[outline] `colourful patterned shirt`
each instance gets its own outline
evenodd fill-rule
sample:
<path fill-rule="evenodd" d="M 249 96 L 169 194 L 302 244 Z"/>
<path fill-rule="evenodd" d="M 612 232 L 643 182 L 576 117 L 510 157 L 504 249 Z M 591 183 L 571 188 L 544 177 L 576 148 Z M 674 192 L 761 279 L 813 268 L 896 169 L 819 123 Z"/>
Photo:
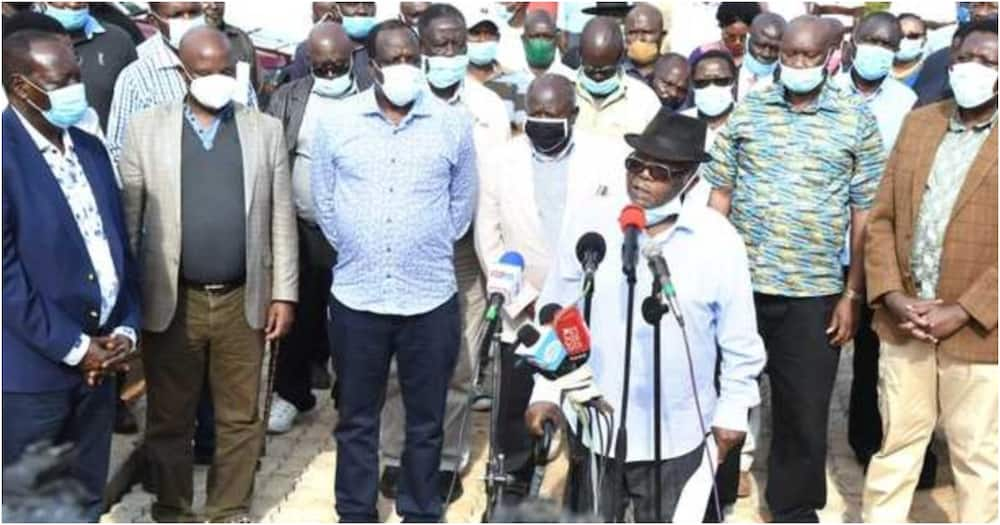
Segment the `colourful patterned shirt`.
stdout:
<path fill-rule="evenodd" d="M 784 97 L 784 88 L 778 84 L 749 94 L 736 108 L 718 135 L 710 152 L 714 160 L 701 166 L 700 176 L 714 187 L 729 187 L 733 189 L 730 219 L 746 242 L 755 292 L 793 297 L 807 297 L 837 294 L 843 289 L 843 272 L 839 257 L 850 217 L 848 206 L 865 211 L 872 206 L 886 158 L 875 117 L 860 97 L 827 82 L 814 104 L 802 110 L 793 110 Z"/>

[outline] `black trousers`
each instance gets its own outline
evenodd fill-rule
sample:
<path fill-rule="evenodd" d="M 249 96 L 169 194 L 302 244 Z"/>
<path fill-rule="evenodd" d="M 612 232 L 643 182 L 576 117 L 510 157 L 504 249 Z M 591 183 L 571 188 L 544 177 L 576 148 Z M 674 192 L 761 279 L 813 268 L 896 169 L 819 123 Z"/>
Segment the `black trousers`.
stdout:
<path fill-rule="evenodd" d="M 391 358 L 396 358 L 405 414 L 405 439 L 396 506 L 397 512 L 408 522 L 436 522 L 442 519 L 443 507 L 439 478 L 446 394 L 460 348 L 461 321 L 456 295 L 429 312 L 413 316 L 383 315 L 351 309 L 331 297 L 330 337 L 338 343 L 332 349 L 338 373 L 339 391 L 339 418 L 334 432 L 338 454 L 335 482 L 336 510 L 342 522 L 377 522 L 378 455 L 380 420 Z"/>
<path fill-rule="evenodd" d="M 505 454 L 505 471 L 512 476 L 514 482 L 505 489 L 505 503 L 515 503 L 526 495 L 534 467 L 532 453 L 534 441 L 528 432 L 525 424 L 524 415 L 527 409 L 534 384 L 531 367 L 524 365 L 518 366 L 512 345 L 503 344 L 502 349 L 500 391 L 500 399 L 497 406 L 498 414 L 497 442 L 499 450 Z"/>
<path fill-rule="evenodd" d="M 765 345 L 768 359 L 766 370 L 771 383 L 772 436 L 768 466 L 769 477 L 765 496 L 775 522 L 818 522 L 817 511 L 826 505 L 826 477 L 825 470 L 829 408 L 839 359 L 840 348 L 831 346 L 825 331 L 839 295 L 801 298 L 755 294 L 758 329 Z"/>
<path fill-rule="evenodd" d="M 299 248 L 299 301 L 296 306 L 295 321 L 278 354 L 275 382 L 275 391 L 285 400 L 293 404 L 301 412 L 315 407 L 316 399 L 311 391 L 310 368 L 315 361 L 324 362 L 330 354 L 326 325 L 326 307 L 332 280 L 332 269 L 337 256 L 330 246 L 318 226 L 300 220 L 298 222 Z"/>

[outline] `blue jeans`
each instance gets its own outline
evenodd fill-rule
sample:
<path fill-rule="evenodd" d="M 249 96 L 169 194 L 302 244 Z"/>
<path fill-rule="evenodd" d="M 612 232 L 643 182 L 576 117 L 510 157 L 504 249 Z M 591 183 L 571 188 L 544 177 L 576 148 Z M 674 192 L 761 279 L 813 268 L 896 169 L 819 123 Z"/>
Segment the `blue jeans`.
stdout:
<path fill-rule="evenodd" d="M 339 343 L 332 348 L 339 384 L 339 419 L 334 433 L 337 443 L 338 456 L 336 476 L 336 510 L 342 522 L 377 522 L 378 453 L 380 421 L 391 357 L 396 357 L 405 415 L 405 438 L 396 509 L 407 522 L 439 522 L 444 511 L 438 477 L 441 455 L 446 394 L 461 344 L 460 338 L 461 322 L 456 295 L 444 303 L 430 312 L 413 316 L 382 315 L 352 310 L 331 297 L 329 337 Z"/>
<path fill-rule="evenodd" d="M 103 493 L 108 472 L 115 408 L 115 382 L 112 375 L 103 384 L 95 388 L 91 388 L 82 383 L 78 386 L 67 390 L 33 393 L 2 392 L 2 404 L 3 437 L 2 442 L 4 468 L 16 462 L 28 446 L 41 440 L 50 440 L 54 445 L 73 441 L 77 455 L 72 471 L 74 476 L 81 481 L 90 496 L 83 514 L 92 522 L 97 522 L 103 512 Z"/>

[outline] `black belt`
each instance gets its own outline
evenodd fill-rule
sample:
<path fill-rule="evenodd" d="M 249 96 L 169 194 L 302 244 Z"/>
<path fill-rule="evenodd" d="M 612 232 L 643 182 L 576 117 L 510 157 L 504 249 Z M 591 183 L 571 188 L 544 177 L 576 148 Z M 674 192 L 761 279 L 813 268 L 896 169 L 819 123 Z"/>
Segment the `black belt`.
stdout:
<path fill-rule="evenodd" d="M 182 284 L 187 288 L 208 293 L 214 295 L 222 295 L 244 286 L 245 282 L 241 281 L 228 283 L 197 283 L 185 281 Z"/>

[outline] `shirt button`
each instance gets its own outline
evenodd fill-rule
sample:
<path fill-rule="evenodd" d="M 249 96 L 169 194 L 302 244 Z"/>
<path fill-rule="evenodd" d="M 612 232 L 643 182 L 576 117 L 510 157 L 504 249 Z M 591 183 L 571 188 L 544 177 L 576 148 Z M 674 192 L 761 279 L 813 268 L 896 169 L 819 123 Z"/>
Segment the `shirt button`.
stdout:
<path fill-rule="evenodd" d="M 391 274 L 386 274 L 386 279 L 391 279 Z"/>
<path fill-rule="evenodd" d="M 386 249 L 387 253 L 391 253 L 391 247 L 387 247 Z"/>
<path fill-rule="evenodd" d="M 394 191 L 394 188 L 391 187 L 387 190 L 391 193 L 395 192 Z"/>
<path fill-rule="evenodd" d="M 395 164 L 396 163 L 396 159 L 394 158 L 390 158 L 390 162 L 391 164 Z"/>
<path fill-rule="evenodd" d="M 91 310 L 89 313 L 90 317 L 94 318 L 98 318 L 98 312 L 95 310 Z"/>
<path fill-rule="evenodd" d="M 87 276 L 87 280 L 92 282 L 93 281 L 95 280 L 95 276 L 93 273 L 89 273 Z"/>
<path fill-rule="evenodd" d="M 391 218 L 388 218 L 386 222 L 388 223 L 386 224 L 391 224 L 392 222 Z"/>

